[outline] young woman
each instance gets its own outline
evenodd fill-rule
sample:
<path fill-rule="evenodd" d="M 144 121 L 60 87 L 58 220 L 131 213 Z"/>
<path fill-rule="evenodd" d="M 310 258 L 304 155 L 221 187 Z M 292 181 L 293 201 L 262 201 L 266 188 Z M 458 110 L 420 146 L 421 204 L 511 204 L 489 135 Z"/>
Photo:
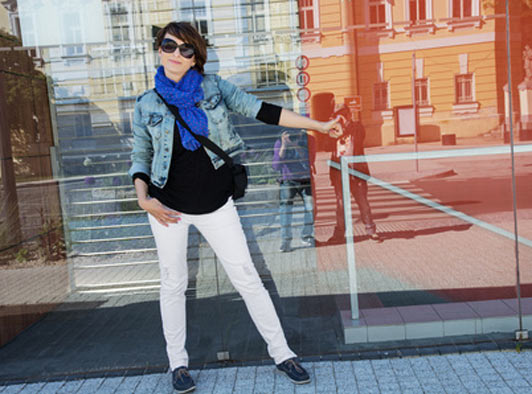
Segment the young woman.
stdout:
<path fill-rule="evenodd" d="M 192 224 L 200 231 L 213 249 L 227 273 L 232 283 L 243 298 L 254 323 L 267 344 L 269 354 L 275 361 L 277 368 L 297 384 L 309 383 L 310 377 L 287 344 L 280 322 L 268 293 L 265 289 L 252 262 L 242 227 L 232 199 L 232 176 L 230 168 L 216 155 L 202 146 L 176 119 L 160 97 L 177 108 L 182 118 L 195 134 L 206 136 L 217 144 L 229 155 L 234 156 L 243 150 L 244 144 L 229 120 L 229 110 L 271 124 L 316 130 L 335 136 L 342 134 L 338 120 L 319 122 L 262 101 L 215 75 L 204 74 L 207 52 L 204 40 L 190 24 L 185 22 L 172 22 L 159 31 L 156 41 L 161 63 L 155 77 L 155 90 L 148 90 L 138 97 L 134 111 L 132 165 L 129 172 L 133 179 L 140 207 L 147 211 L 158 252 L 161 279 L 160 302 L 163 328 L 174 388 L 181 393 L 192 391 L 196 387 L 188 371 L 188 355 L 185 349 L 186 322 L 185 299 L 188 272 L 186 259 L 188 228 Z"/>

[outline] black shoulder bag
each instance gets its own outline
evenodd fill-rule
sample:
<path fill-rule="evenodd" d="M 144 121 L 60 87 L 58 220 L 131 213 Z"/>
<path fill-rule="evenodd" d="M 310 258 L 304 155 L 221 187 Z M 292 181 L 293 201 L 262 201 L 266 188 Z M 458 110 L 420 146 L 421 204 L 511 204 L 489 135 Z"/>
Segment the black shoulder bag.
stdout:
<path fill-rule="evenodd" d="M 177 107 L 169 105 L 161 95 L 155 89 L 155 91 L 164 103 L 169 109 L 183 127 L 185 127 L 200 143 L 220 157 L 221 157 L 231 170 L 232 171 L 233 185 L 233 191 L 232 196 L 235 200 L 244 196 L 248 183 L 248 176 L 246 168 L 244 165 L 234 163 L 232 158 L 228 155 L 217 145 L 205 136 L 199 135 L 193 132 L 180 115 Z"/>

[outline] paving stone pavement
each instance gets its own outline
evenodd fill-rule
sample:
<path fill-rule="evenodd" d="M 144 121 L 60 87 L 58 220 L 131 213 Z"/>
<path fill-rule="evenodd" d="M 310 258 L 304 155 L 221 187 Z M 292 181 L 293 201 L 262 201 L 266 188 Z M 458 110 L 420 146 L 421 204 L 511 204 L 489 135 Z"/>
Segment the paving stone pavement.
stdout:
<path fill-rule="evenodd" d="M 191 373 L 197 384 L 196 393 L 228 394 L 233 393 L 282 394 L 325 393 L 375 394 L 396 393 L 464 393 L 481 394 L 532 393 L 532 351 L 527 350 L 519 353 L 514 351 L 494 351 L 415 357 L 349 361 L 324 361 L 304 363 L 313 378 L 310 384 L 299 386 L 294 385 L 285 377 L 277 373 L 272 365 L 232 367 L 214 369 L 192 370 Z M 161 373 L 131 376 L 118 376 L 0 386 L 0 394 L 45 394 L 74 393 L 81 394 L 104 393 L 144 394 L 153 393 L 169 394 L 174 392 L 171 386 L 169 373 Z"/>

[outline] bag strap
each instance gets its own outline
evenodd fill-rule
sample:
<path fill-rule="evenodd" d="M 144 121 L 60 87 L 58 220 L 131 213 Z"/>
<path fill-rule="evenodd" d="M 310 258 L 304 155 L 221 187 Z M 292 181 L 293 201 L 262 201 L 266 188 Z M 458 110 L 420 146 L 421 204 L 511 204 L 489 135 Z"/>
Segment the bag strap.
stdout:
<path fill-rule="evenodd" d="M 169 105 L 159 92 L 155 88 L 154 90 L 159 97 L 172 113 L 183 127 L 187 129 L 200 143 L 210 150 L 223 159 L 226 164 L 230 167 L 233 167 L 233 159 L 223 151 L 220 147 L 205 136 L 199 135 L 193 132 L 188 125 L 181 116 L 177 107 L 172 105 Z"/>

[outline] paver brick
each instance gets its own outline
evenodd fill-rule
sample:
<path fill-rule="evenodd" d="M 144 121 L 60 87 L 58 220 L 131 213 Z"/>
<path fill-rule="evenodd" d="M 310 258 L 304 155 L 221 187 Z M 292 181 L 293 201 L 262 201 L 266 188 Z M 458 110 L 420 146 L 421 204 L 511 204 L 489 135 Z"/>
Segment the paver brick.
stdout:
<path fill-rule="evenodd" d="M 56 394 L 62 386 L 64 386 L 66 382 L 62 381 L 59 381 L 55 382 L 50 382 L 43 386 L 39 392 L 41 394 Z"/>
<path fill-rule="evenodd" d="M 111 377 L 105 378 L 99 387 L 95 388 L 95 392 L 99 394 L 111 394 L 115 392 L 118 387 L 124 379 L 123 375 L 117 377 Z M 80 393 L 89 392 L 89 384 L 86 385 L 87 381 L 85 381 L 85 384 L 83 384 L 79 391 Z"/>
<path fill-rule="evenodd" d="M 197 390 L 203 390 L 200 392 L 208 393 L 212 393 L 214 389 L 217 379 L 218 374 L 218 370 L 203 370 L 199 372 L 199 376 L 195 379 Z"/>
<path fill-rule="evenodd" d="M 256 371 L 255 380 L 255 385 L 254 393 L 272 393 L 274 389 L 275 385 L 275 374 L 272 366 L 260 366 L 262 367 L 257 367 Z"/>
<path fill-rule="evenodd" d="M 217 394 L 219 393 L 222 394 L 228 393 L 229 394 L 233 392 L 235 381 L 237 374 L 237 368 L 232 367 L 230 368 L 225 368 L 216 370 L 218 371 L 216 383 L 214 392 Z"/>
<path fill-rule="evenodd" d="M 75 380 L 71 381 L 67 381 L 57 392 L 57 394 L 69 394 L 76 393 L 79 389 L 82 386 L 83 382 L 82 380 Z"/>
<path fill-rule="evenodd" d="M 13 385 L 5 386 L 4 391 L 2 391 L 2 394 L 13 394 L 21 392 L 24 388 L 25 384 L 21 384 L 17 385 Z"/>
<path fill-rule="evenodd" d="M 158 386 L 159 382 L 166 374 L 155 374 L 143 375 L 138 385 L 135 389 L 135 394 L 147 394 L 154 393 L 155 388 Z"/>
<path fill-rule="evenodd" d="M 130 376 L 132 377 L 128 377 L 123 380 L 121 385 L 119 386 L 115 392 L 115 394 L 130 394 L 134 393 L 142 377 L 140 376 Z"/>
<path fill-rule="evenodd" d="M 17 393 L 21 394 L 31 394 L 38 393 L 46 383 L 45 382 L 41 382 L 39 383 L 32 383 L 25 385 L 23 389 Z M 0 389 L 0 393 L 4 394 L 7 392 L 2 392 Z"/>

